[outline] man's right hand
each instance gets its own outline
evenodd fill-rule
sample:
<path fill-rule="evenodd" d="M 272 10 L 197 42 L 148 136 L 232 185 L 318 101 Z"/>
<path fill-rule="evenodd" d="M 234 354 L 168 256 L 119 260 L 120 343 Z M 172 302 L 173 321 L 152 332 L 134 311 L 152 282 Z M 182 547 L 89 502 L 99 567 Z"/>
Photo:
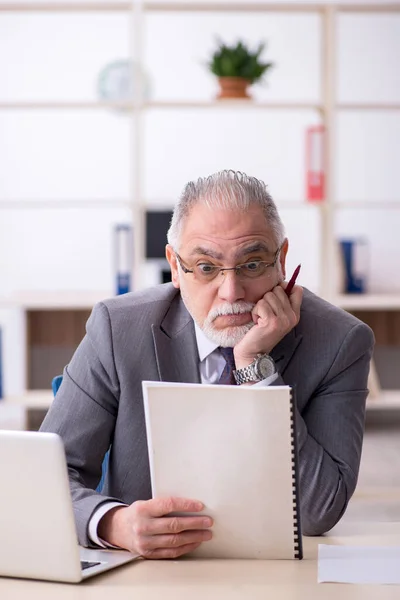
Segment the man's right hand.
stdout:
<path fill-rule="evenodd" d="M 194 550 L 204 541 L 209 541 L 213 536 L 209 529 L 213 523 L 212 519 L 204 515 L 188 516 L 170 516 L 170 513 L 193 513 L 202 511 L 205 507 L 200 501 L 171 497 L 153 499 L 146 501 L 137 501 L 129 506 L 115 507 L 105 514 L 98 525 L 98 534 L 101 539 L 115 546 L 126 549 L 145 558 L 154 559 L 176 558 Z"/>

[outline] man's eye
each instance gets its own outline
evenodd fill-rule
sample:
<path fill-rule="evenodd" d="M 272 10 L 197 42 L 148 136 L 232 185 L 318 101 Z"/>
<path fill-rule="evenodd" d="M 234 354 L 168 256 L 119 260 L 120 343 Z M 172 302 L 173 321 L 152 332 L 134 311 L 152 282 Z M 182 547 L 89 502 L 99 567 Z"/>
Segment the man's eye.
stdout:
<path fill-rule="evenodd" d="M 247 271 L 251 271 L 255 272 L 261 269 L 262 267 L 262 263 L 258 261 L 252 261 L 254 262 L 249 262 L 244 265 L 243 265 Z"/>
<path fill-rule="evenodd" d="M 204 263 L 202 263 L 198 265 L 197 266 L 201 273 L 206 275 L 209 274 L 214 274 L 217 268 L 216 266 L 210 264 Z"/>

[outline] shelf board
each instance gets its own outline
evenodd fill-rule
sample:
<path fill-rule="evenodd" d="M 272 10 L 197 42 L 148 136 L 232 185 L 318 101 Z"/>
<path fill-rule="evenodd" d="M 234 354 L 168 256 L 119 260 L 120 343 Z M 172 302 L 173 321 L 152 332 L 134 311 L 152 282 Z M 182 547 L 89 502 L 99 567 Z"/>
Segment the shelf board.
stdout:
<path fill-rule="evenodd" d="M 400 199 L 398 200 L 371 200 L 341 201 L 337 200 L 336 202 L 332 203 L 334 209 L 366 209 L 384 210 L 399 209 L 400 207 Z"/>
<path fill-rule="evenodd" d="M 333 298 L 332 303 L 346 310 L 400 310 L 400 293 L 396 294 L 339 294 Z"/>
<path fill-rule="evenodd" d="M 21 101 L 16 101 L 0 102 L 0 110 L 66 110 L 68 109 L 83 110 L 93 109 L 108 110 L 112 109 L 117 110 L 132 110 L 136 105 L 132 102 L 116 102 L 88 101 L 53 101 L 31 100 Z"/>
<path fill-rule="evenodd" d="M 296 110 L 314 110 L 322 112 L 324 108 L 322 104 L 311 102 L 302 102 L 280 101 L 276 102 L 268 101 L 259 101 L 248 99 L 227 99 L 219 100 L 213 99 L 209 100 L 188 101 L 184 100 L 158 101 L 152 101 L 140 103 L 130 102 L 111 102 L 89 101 L 16 101 L 0 102 L 0 110 L 112 110 L 123 110 L 128 111 L 154 109 L 224 109 L 228 108 L 243 109 Z"/>
<path fill-rule="evenodd" d="M 120 199 L 104 199 L 100 200 L 92 199 L 39 199 L 35 198 L 29 199 L 0 199 L 0 210 L 13 210 L 20 209 L 25 210 L 48 209 L 89 209 L 97 210 L 115 208 L 119 208 L 132 210 L 136 207 L 141 206 L 144 211 L 158 211 L 173 210 L 174 202 L 166 199 L 154 199 L 144 200 L 140 203 L 132 201 Z M 275 198 L 275 202 L 279 210 L 287 210 L 291 209 L 298 210 L 312 209 L 317 210 L 322 206 L 322 203 L 315 203 L 309 202 L 303 199 L 295 200 L 291 200 Z M 400 209 L 400 201 L 398 206 Z"/>
<path fill-rule="evenodd" d="M 329 4 L 318 1 L 300 2 L 296 0 L 287 0 L 282 2 L 278 0 L 266 2 L 235 0 L 229 2 L 194 1 L 194 0 L 163 2 L 155 0 L 144 0 L 136 6 L 145 13 L 150 11 L 167 12 L 272 12 L 322 12 L 329 8 L 339 12 L 399 12 L 400 6 L 396 1 L 380 3 L 376 0 L 355 0 L 351 3 L 341 4 Z M 78 1 L 70 2 L 27 2 L 22 0 L 18 2 L 0 2 L 0 12 L 99 12 L 103 11 L 118 12 L 129 12 L 135 10 L 135 4 L 131 1 L 110 2 L 106 0 L 93 2 Z"/>
<path fill-rule="evenodd" d="M 85 198 L 77 199 L 43 199 L 34 198 L 30 199 L 0 199 L 0 209 L 9 209 L 7 210 L 22 209 L 26 210 L 33 209 L 90 209 L 97 210 L 115 208 L 123 208 L 132 209 L 133 205 L 132 201 L 121 199 L 89 199 Z"/>
<path fill-rule="evenodd" d="M 0 101 L 0 110 L 65 110 L 69 109 L 82 110 L 120 110 L 124 111 L 154 109 L 174 109 L 247 108 L 278 110 L 316 110 L 322 112 L 326 109 L 322 103 L 307 101 L 302 102 L 290 101 L 260 101 L 249 99 L 209 99 L 204 100 L 158 100 L 142 102 L 129 101 L 119 102 L 108 102 L 93 100 L 74 100 L 68 101 L 48 100 Z M 338 103 L 335 107 L 339 110 L 373 111 L 377 110 L 400 111 L 400 103 Z"/>
<path fill-rule="evenodd" d="M 258 2 L 254 1 L 232 0 L 228 2 L 193 1 L 189 0 L 183 1 L 160 2 L 156 0 L 143 0 L 144 11 L 218 11 L 222 12 L 227 11 L 243 11 L 250 12 L 273 11 L 283 12 L 290 11 L 297 11 L 316 12 L 323 11 L 327 8 L 332 8 L 338 10 L 361 12 L 377 10 L 381 11 L 395 11 L 399 10 L 399 6 L 393 2 L 388 2 L 381 4 L 375 0 L 356 0 L 349 4 L 328 4 L 319 0 L 304 2 L 297 0 L 289 0 L 283 1 L 279 0 L 263 2 L 262 0 Z"/>
<path fill-rule="evenodd" d="M 26 310 L 91 310 L 96 303 L 114 295 L 109 291 L 89 291 L 85 292 L 79 291 L 63 291 L 55 292 L 32 291 L 28 292 L 21 292 L 5 297 L 0 297 L 0 308 L 22 308 Z"/>
<path fill-rule="evenodd" d="M 281 12 L 292 11 L 308 11 L 317 12 L 323 10 L 325 5 L 319 1 L 300 3 L 296 0 L 261 2 L 252 1 L 246 2 L 242 0 L 228 2 L 193 1 L 189 0 L 183 1 L 160 2 L 149 0 L 144 0 L 138 5 L 144 12 L 151 11 L 200 12 L 244 12 L 277 11 Z M 133 6 L 132 2 L 87 2 L 83 1 L 71 2 L 33 2 L 31 3 L 22 1 L 13 3 L 9 2 L 0 2 L 0 11 L 62 11 L 66 12 L 81 11 L 127 11 L 132 10 Z"/>
<path fill-rule="evenodd" d="M 400 6 L 397 0 L 392 0 L 392 2 L 385 2 L 379 3 L 379 1 L 373 0 L 359 0 L 352 3 L 346 4 L 330 5 L 342 12 L 400 12 Z"/>
<path fill-rule="evenodd" d="M 368 411 L 381 411 L 400 410 L 400 389 L 398 390 L 381 390 L 377 397 L 369 398 L 367 400 L 366 407 Z"/>
<path fill-rule="evenodd" d="M 2 401 L 6 406 L 10 406 L 21 407 L 25 409 L 43 409 L 47 410 L 51 404 L 53 399 L 53 394 L 51 390 L 26 390 L 23 394 L 14 396 L 10 396 L 6 397 Z"/>
<path fill-rule="evenodd" d="M 90 12 L 111 11 L 113 12 L 128 11 L 132 10 L 132 2 L 87 2 L 79 0 L 75 2 L 34 2 L 14 1 L 13 3 L 7 2 L 0 2 L 0 12 Z"/>
<path fill-rule="evenodd" d="M 292 110 L 314 110 L 321 111 L 324 109 L 323 105 L 317 102 L 302 102 L 280 101 L 275 102 L 271 101 L 260 101 L 248 99 L 224 99 L 220 100 L 215 99 L 211 100 L 187 101 L 151 101 L 144 103 L 143 108 L 152 109 L 172 109 L 176 108 L 181 109 L 187 108 L 212 109 L 223 109 L 230 108 L 249 109 Z"/>
<path fill-rule="evenodd" d="M 131 209 L 138 205 L 138 203 L 128 199 L 118 198 L 105 198 L 101 199 L 91 198 L 76 198 L 70 199 L 66 198 L 54 199 L 28 198 L 0 199 L 0 209 L 34 209 L 38 208 L 57 209 L 75 208 L 96 209 L 122 208 Z M 400 199 L 398 200 L 382 200 L 336 201 L 331 205 L 334 210 L 354 209 L 371 210 L 400 210 Z M 311 202 L 303 198 L 297 200 L 291 199 L 274 198 L 275 202 L 279 209 L 318 209 L 324 206 L 324 202 Z M 164 198 L 153 198 L 151 199 L 142 199 L 139 204 L 146 210 L 173 210 L 174 201 Z"/>
<path fill-rule="evenodd" d="M 357 103 L 337 103 L 336 108 L 340 110 L 359 110 L 364 111 L 383 110 L 387 110 L 400 111 L 400 103 L 396 102 L 380 102 L 370 103 L 366 102 L 362 103 Z"/>
<path fill-rule="evenodd" d="M 145 0 L 143 4 L 145 11 L 167 11 L 198 12 L 202 11 L 207 12 L 251 12 L 274 11 L 282 12 L 291 11 L 306 11 L 317 12 L 324 9 L 324 3 L 318 2 L 299 2 L 296 0 L 281 2 L 278 0 L 270 2 L 234 1 L 227 2 L 193 1 L 157 2 L 157 0 Z"/>

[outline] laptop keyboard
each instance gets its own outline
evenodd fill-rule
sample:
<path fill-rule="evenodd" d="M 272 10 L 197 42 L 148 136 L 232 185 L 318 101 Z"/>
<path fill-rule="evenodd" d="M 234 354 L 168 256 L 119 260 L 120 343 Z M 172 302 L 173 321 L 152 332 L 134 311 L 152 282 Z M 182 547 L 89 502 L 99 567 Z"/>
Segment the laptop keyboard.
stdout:
<path fill-rule="evenodd" d="M 83 561 L 79 561 L 81 562 L 81 569 L 84 570 L 91 567 L 101 564 L 100 562 Z"/>

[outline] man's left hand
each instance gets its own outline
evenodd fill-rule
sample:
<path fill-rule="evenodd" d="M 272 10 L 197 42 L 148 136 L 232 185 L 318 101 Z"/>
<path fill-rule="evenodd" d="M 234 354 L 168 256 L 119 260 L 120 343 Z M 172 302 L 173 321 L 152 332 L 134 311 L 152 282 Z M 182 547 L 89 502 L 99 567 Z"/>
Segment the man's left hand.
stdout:
<path fill-rule="evenodd" d="M 255 324 L 234 348 L 235 365 L 237 369 L 245 367 L 252 363 L 258 354 L 269 354 L 272 350 L 283 338 L 288 333 L 296 326 L 300 318 L 300 309 L 302 301 L 303 291 L 302 286 L 294 286 L 288 298 L 284 288 L 288 284 L 284 283 L 276 286 L 265 294 L 256 304 L 252 312 L 252 317 Z"/>

